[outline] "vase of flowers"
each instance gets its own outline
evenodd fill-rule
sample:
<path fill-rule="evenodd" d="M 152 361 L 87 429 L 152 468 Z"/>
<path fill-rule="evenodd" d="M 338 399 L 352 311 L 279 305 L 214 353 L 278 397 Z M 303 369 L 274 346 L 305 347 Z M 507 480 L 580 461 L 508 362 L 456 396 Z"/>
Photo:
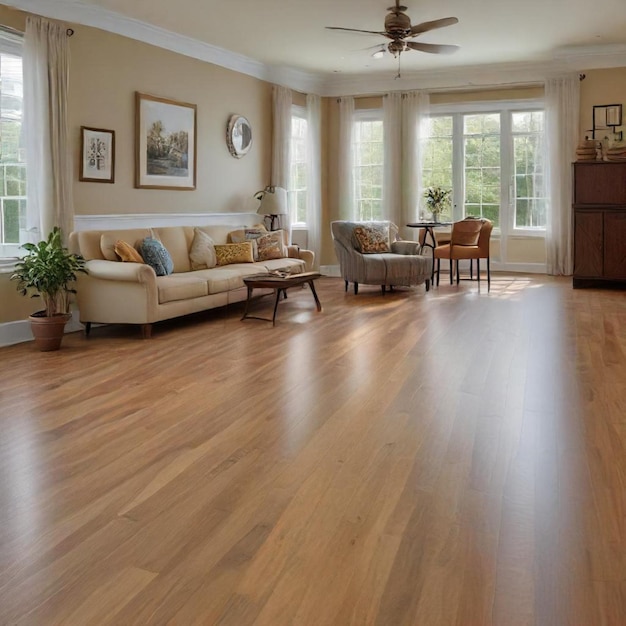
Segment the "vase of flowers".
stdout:
<path fill-rule="evenodd" d="M 441 214 L 450 209 L 452 189 L 445 189 L 440 186 L 431 186 L 426 189 L 424 193 L 427 208 L 431 212 L 433 221 L 436 222 L 440 222 Z"/>

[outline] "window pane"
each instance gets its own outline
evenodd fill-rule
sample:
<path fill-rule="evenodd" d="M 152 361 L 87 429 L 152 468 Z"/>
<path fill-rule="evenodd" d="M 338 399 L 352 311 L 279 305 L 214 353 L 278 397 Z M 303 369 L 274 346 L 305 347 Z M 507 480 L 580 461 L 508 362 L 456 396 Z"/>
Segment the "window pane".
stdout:
<path fill-rule="evenodd" d="M 382 207 L 383 159 L 383 125 L 382 120 L 356 120 L 355 125 L 355 197 L 358 219 L 365 220 L 372 220 L 381 219 L 383 215 Z"/>
<path fill-rule="evenodd" d="M 306 223 L 307 161 L 307 120 L 300 116 L 293 114 L 291 120 L 290 173 L 288 196 L 288 200 L 290 216 L 292 223 Z"/>
<path fill-rule="evenodd" d="M 22 65 L 21 57 L 6 53 L 1 50 L 3 43 L 0 35 L 0 244 L 9 243 L 19 243 L 20 224 L 25 224 L 26 190 L 26 168 L 24 160 L 24 148 L 22 144 L 22 122 L 23 100 Z"/>
<path fill-rule="evenodd" d="M 514 187 L 515 209 L 514 224 L 516 228 L 545 228 L 546 214 L 546 201 L 544 183 L 544 167 L 543 144 L 544 114 L 541 110 L 531 112 L 517 112 L 512 114 L 514 170 Z"/>
<path fill-rule="evenodd" d="M 445 189 L 452 189 L 453 173 L 453 117 L 448 115 L 431 117 L 425 126 L 421 143 L 422 165 L 422 178 L 424 188 L 433 187 L 441 187 Z M 424 198 L 420 198 L 420 213 L 424 215 L 426 211 Z M 451 215 L 446 213 L 440 216 L 442 220 L 450 219 Z"/>
<path fill-rule="evenodd" d="M 500 113 L 490 113 L 488 114 L 471 114 L 463 116 L 464 140 L 464 164 L 465 198 L 464 207 L 465 215 L 481 216 L 490 219 L 496 227 L 500 224 L 499 210 L 500 206 L 501 184 L 500 149 Z"/>

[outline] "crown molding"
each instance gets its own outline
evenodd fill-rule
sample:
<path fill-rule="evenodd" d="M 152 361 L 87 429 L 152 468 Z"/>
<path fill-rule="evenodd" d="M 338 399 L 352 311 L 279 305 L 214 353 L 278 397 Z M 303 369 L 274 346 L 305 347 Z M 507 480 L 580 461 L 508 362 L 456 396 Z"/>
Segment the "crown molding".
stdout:
<path fill-rule="evenodd" d="M 320 92 L 321 80 L 314 75 L 293 68 L 283 67 L 272 67 L 240 54 L 122 15 L 106 9 L 74 0 L 3 0 L 2 4 L 34 14 L 62 21 L 96 28 L 133 39 L 222 67 L 269 82 L 275 83 L 304 92 Z"/>
<path fill-rule="evenodd" d="M 508 63 L 457 67 L 441 70 L 407 71 L 399 80 L 386 73 L 352 75 L 344 74 L 319 75 L 284 66 L 270 66 L 240 54 L 136 20 L 108 10 L 76 0 L 3 0 L 2 4 L 45 17 L 97 28 L 223 67 L 268 82 L 278 84 L 305 93 L 316 93 L 325 97 L 348 95 L 365 95 L 404 90 L 424 89 L 431 91 L 476 88 L 501 87 L 505 85 L 537 84 L 555 73 L 617 67 L 626 67 L 626 44 L 588 46 L 566 46 L 554 50 L 551 58 L 530 63 Z"/>

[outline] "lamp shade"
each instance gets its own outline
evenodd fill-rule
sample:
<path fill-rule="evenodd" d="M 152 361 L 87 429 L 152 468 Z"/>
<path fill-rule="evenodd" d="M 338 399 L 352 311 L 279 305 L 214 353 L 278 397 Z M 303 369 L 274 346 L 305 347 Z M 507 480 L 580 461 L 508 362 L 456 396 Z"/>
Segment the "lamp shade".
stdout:
<path fill-rule="evenodd" d="M 282 215 L 287 214 L 288 210 L 287 203 L 287 193 L 285 189 L 280 187 L 268 187 L 263 191 L 258 192 L 255 196 L 261 200 L 257 213 L 264 215 Z"/>

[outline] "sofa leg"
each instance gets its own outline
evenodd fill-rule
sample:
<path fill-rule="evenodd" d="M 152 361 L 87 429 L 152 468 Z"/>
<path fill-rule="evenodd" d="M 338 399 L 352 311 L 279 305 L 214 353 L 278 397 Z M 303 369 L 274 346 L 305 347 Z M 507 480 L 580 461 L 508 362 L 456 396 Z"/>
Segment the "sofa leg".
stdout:
<path fill-rule="evenodd" d="M 439 286 L 440 274 L 440 265 L 441 259 L 438 258 L 437 261 L 437 272 L 436 285 Z"/>
<path fill-rule="evenodd" d="M 386 287 L 385 285 L 381 285 L 382 294 L 385 295 L 386 291 Z"/>
<path fill-rule="evenodd" d="M 343 281 L 345 282 L 345 292 L 349 291 L 348 290 L 349 283 L 348 280 Z"/>
<path fill-rule="evenodd" d="M 354 294 L 357 295 L 358 293 L 358 282 L 355 282 L 354 285 Z"/>
<path fill-rule="evenodd" d="M 426 279 L 425 284 L 425 288 L 426 292 L 429 292 L 430 288 L 430 280 L 428 279 Z"/>
<path fill-rule="evenodd" d="M 90 334 L 91 330 L 91 322 L 85 322 L 85 335 L 87 338 Z"/>
<path fill-rule="evenodd" d="M 152 330 L 152 324 L 142 324 L 141 326 L 142 338 L 145 339 L 149 339 L 151 338 Z"/>

